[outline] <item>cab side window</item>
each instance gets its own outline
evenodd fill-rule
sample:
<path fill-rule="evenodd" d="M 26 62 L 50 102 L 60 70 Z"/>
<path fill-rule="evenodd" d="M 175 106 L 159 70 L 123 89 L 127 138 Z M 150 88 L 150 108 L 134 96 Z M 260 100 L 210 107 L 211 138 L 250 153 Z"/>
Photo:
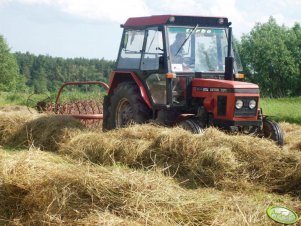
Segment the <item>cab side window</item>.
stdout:
<path fill-rule="evenodd" d="M 158 28 L 148 28 L 146 31 L 146 36 L 147 34 L 146 40 L 146 44 L 141 64 L 141 70 L 158 70 L 159 68 L 159 57 L 164 55 L 163 54 L 164 52 L 163 48 L 163 44 L 162 31 L 159 31 Z"/>
<path fill-rule="evenodd" d="M 126 31 L 125 31 L 122 45 L 122 49 L 120 55 L 117 65 L 117 68 L 122 69 L 139 69 L 140 65 L 141 57 L 142 54 L 143 44 L 145 32 L 144 30 L 128 30 Z"/>

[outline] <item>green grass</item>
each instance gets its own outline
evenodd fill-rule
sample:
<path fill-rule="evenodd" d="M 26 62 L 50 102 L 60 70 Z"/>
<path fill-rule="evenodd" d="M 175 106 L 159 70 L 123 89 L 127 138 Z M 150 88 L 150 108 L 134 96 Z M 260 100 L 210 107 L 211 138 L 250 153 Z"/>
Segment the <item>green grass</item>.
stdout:
<path fill-rule="evenodd" d="M 41 94 L 19 93 L 11 92 L 13 93 L 7 92 L 0 92 L 0 106 L 19 105 L 21 105 L 33 107 L 35 106 L 37 102 L 44 100 L 47 102 L 52 102 L 54 103 L 56 99 L 57 93 L 46 94 L 46 93 Z M 81 92 L 74 90 L 76 91 L 66 91 L 62 92 L 60 98 L 59 102 L 61 103 L 70 102 L 81 100 L 98 100 L 102 101 L 103 97 L 106 94 L 103 92 L 94 91 L 86 92 Z"/>
<path fill-rule="evenodd" d="M 25 93 L 5 92 L 0 92 L 0 106 L 15 105 L 26 105 L 26 101 L 29 94 Z"/>
<path fill-rule="evenodd" d="M 290 98 L 265 98 L 261 99 L 261 103 L 260 104 L 263 110 L 263 114 L 266 115 L 271 116 L 274 120 L 279 121 L 285 121 L 287 122 L 301 124 L 301 97 L 292 97 Z"/>
<path fill-rule="evenodd" d="M 260 106 L 262 107 L 264 115 L 267 115 L 277 121 L 285 121 L 287 122 L 301 124 L 301 95 L 300 97 L 280 98 L 262 98 L 260 102 Z M 67 102 L 78 100 L 95 100 L 99 99 L 101 100 L 104 94 L 103 92 L 79 92 L 75 90 L 66 90 L 61 94 L 61 98 L 60 103 Z M 26 105 L 28 97 L 31 95 L 27 93 L 18 93 L 0 92 L 0 106 L 15 105 Z M 37 95 L 32 96 L 33 102 L 31 103 L 35 103 L 46 98 L 48 96 L 44 94 Z M 56 97 L 56 93 L 48 95 L 50 96 L 50 100 L 54 102 Z"/>

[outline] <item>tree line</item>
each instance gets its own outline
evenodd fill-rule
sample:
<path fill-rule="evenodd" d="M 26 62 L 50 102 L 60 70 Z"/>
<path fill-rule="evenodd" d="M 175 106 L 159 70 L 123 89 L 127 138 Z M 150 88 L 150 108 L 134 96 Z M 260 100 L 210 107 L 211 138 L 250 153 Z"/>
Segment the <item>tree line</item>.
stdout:
<path fill-rule="evenodd" d="M 301 26 L 297 23 L 291 28 L 278 25 L 275 19 L 271 17 L 267 23 L 257 23 L 249 33 L 242 36 L 240 40 L 236 40 L 236 44 L 244 68 L 243 72 L 246 76 L 247 81 L 253 82 L 259 84 L 263 96 L 275 97 L 294 96 L 301 95 Z M 42 55 L 37 56 L 29 53 L 11 53 L 4 38 L 0 34 L 0 91 L 27 91 L 39 93 L 56 91 L 63 82 L 72 81 L 100 80 L 108 82 L 108 77 L 114 66 L 114 61 L 109 61 L 102 59 L 87 59 L 83 58 L 67 59 Z"/>
<path fill-rule="evenodd" d="M 103 81 L 107 82 L 109 75 L 112 70 L 114 65 L 114 61 L 109 61 L 102 59 L 88 59 L 82 58 L 66 59 L 59 57 L 54 57 L 42 55 L 36 56 L 27 52 L 26 54 L 18 52 L 14 54 L 19 67 L 19 71 L 23 78 L 26 86 L 36 93 L 49 92 L 57 91 L 60 86 L 65 82 L 72 81 L 87 81 L 91 80 L 96 81 Z"/>
<path fill-rule="evenodd" d="M 39 55 L 37 56 L 28 52 L 24 53 L 17 52 L 11 54 L 4 38 L 0 34 L 0 91 L 18 91 L 34 93 L 53 92 L 57 91 L 60 86 L 65 82 L 72 81 L 103 81 L 108 82 L 109 75 L 113 68 L 115 62 L 102 59 L 88 59 L 82 58 L 66 59 L 59 57 L 53 57 L 45 55 Z"/>
<path fill-rule="evenodd" d="M 243 35 L 238 45 L 239 51 L 245 74 L 249 81 L 259 84 L 261 89 L 261 93 L 265 96 L 273 97 L 296 96 L 301 95 L 301 29 L 300 24 L 296 23 L 291 29 L 285 26 L 279 26 L 274 18 L 270 17 L 269 21 L 265 23 L 257 23 L 249 34 Z"/>

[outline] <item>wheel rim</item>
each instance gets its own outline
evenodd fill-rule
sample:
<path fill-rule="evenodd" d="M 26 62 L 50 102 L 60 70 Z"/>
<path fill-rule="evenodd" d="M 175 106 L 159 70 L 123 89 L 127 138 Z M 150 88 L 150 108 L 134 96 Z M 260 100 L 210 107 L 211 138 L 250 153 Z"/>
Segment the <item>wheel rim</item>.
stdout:
<path fill-rule="evenodd" d="M 179 123 L 179 127 L 180 127 L 193 133 L 194 134 L 199 134 L 203 132 L 203 126 L 202 128 L 201 123 L 198 123 L 197 120 L 190 119 L 186 119 L 188 120 L 185 120 Z"/>
<path fill-rule="evenodd" d="M 133 122 L 134 112 L 133 114 L 133 109 L 129 102 L 126 98 L 124 98 L 120 100 L 117 106 L 116 112 L 115 121 L 117 127 L 123 127 Z"/>

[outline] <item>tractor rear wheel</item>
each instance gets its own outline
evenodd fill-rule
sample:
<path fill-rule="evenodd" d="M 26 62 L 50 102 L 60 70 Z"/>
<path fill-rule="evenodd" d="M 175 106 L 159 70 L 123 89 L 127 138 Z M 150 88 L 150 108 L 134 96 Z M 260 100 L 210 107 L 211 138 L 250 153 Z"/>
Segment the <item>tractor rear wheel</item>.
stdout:
<path fill-rule="evenodd" d="M 275 141 L 277 144 L 278 145 L 282 146 L 284 143 L 283 133 L 281 128 L 280 128 L 279 124 L 272 120 L 265 118 L 263 120 L 263 127 L 262 132 L 264 137 L 268 138 Z"/>
<path fill-rule="evenodd" d="M 107 110 L 106 121 L 104 128 L 104 130 L 108 130 L 125 127 L 131 124 L 136 123 L 141 124 L 147 122 L 151 117 L 151 111 L 145 103 L 140 94 L 140 91 L 136 84 L 127 82 L 124 82 L 119 84 L 113 92 L 113 94 L 109 97 L 108 102 Z"/>
<path fill-rule="evenodd" d="M 204 127 L 201 122 L 200 123 L 197 119 L 191 118 L 189 119 L 187 119 L 182 121 L 177 125 L 180 127 L 193 133 L 194 134 L 199 134 L 203 132 L 204 131 Z"/>

